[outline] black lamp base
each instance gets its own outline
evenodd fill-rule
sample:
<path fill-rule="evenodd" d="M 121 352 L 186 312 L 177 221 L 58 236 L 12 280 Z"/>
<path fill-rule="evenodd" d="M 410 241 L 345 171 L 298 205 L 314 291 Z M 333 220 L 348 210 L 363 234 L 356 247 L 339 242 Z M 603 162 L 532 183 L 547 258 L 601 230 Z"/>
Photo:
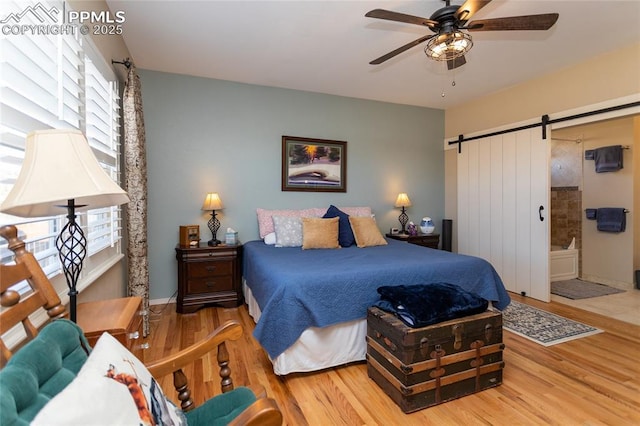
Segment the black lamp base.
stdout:
<path fill-rule="evenodd" d="M 221 242 L 221 241 L 217 239 L 217 233 L 220 227 L 220 221 L 217 219 L 216 214 L 214 209 L 211 214 L 211 216 L 212 216 L 208 222 L 208 226 L 212 234 L 212 239 L 208 241 L 207 245 L 212 246 L 216 246 L 222 243 Z"/>
<path fill-rule="evenodd" d="M 408 215 L 406 214 L 405 207 L 402 207 L 402 211 L 400 215 L 399 216 L 399 221 L 401 225 L 401 229 L 400 234 L 403 235 L 408 235 L 408 233 L 406 230 L 406 225 L 408 221 Z"/>
<path fill-rule="evenodd" d="M 68 222 L 62 229 L 56 240 L 56 246 L 59 252 L 59 257 L 69 290 L 70 321 L 76 322 L 77 286 L 86 253 L 86 238 L 79 224 L 76 223 L 75 207 L 84 207 L 84 205 L 75 206 L 75 199 L 69 199 L 67 205 L 62 207 L 66 207 L 68 212 L 67 216 Z"/>

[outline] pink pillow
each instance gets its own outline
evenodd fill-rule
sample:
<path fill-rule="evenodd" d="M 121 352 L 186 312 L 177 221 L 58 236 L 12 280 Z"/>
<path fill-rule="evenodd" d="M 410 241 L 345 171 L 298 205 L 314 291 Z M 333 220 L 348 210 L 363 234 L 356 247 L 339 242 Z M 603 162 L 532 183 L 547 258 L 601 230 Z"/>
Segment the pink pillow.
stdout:
<path fill-rule="evenodd" d="M 257 208 L 257 214 L 260 238 L 264 238 L 268 234 L 275 232 L 272 216 L 298 217 L 316 217 L 321 218 L 326 212 L 328 208 L 289 209 L 281 210 L 270 210 L 259 208 Z M 340 210 L 351 216 L 362 217 L 370 217 L 372 212 L 370 207 L 339 207 Z"/>
<path fill-rule="evenodd" d="M 274 225 L 272 217 L 274 216 L 293 217 L 320 217 L 325 213 L 318 209 L 312 209 L 314 208 L 297 210 L 292 209 L 282 210 L 269 210 L 258 208 L 257 213 L 260 238 L 264 238 L 266 235 L 275 231 Z"/>
<path fill-rule="evenodd" d="M 361 217 L 371 217 L 372 213 L 372 211 L 370 207 L 338 207 L 339 209 L 350 216 Z"/>

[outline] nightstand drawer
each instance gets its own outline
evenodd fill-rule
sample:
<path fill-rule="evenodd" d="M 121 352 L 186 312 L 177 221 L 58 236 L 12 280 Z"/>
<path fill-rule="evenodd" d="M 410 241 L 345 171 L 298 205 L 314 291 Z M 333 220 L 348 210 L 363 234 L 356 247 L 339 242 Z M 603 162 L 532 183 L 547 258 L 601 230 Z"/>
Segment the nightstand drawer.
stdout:
<path fill-rule="evenodd" d="M 201 245 L 200 248 L 194 248 L 189 251 L 183 250 L 183 257 L 185 261 L 197 261 L 216 260 L 220 258 L 229 257 L 236 257 L 236 252 L 237 246 L 215 246 L 216 250 L 212 250 L 205 248 Z"/>
<path fill-rule="evenodd" d="M 438 249 L 439 240 L 439 236 L 425 236 L 423 237 L 417 237 L 409 241 L 410 243 L 423 246 L 434 248 Z"/>
<path fill-rule="evenodd" d="M 77 323 L 82 328 L 89 343 L 93 347 L 99 338 L 104 332 L 108 332 L 131 351 L 138 358 L 143 361 L 142 324 L 143 318 L 141 314 L 142 302 L 141 297 L 128 297 L 124 298 L 96 301 L 77 304 Z"/>
<path fill-rule="evenodd" d="M 192 313 L 205 306 L 221 306 L 227 308 L 234 308 L 240 305 L 243 300 L 241 285 L 242 255 L 242 247 L 240 243 L 234 245 L 220 244 L 216 246 L 210 246 L 206 243 L 201 243 L 197 246 L 191 247 L 176 246 L 176 258 L 178 262 L 178 289 L 176 301 L 176 311 L 181 314 Z"/>
<path fill-rule="evenodd" d="M 439 249 L 440 234 L 425 234 L 419 233 L 418 235 L 398 234 L 391 234 L 387 233 L 385 237 L 414 244 L 435 249 Z"/>
<path fill-rule="evenodd" d="M 234 281 L 231 275 L 225 276 L 216 276 L 201 278 L 189 279 L 187 283 L 187 291 L 189 294 L 200 293 L 209 293 L 223 291 L 230 291 L 234 290 Z"/>
<path fill-rule="evenodd" d="M 126 337 L 127 341 L 126 346 L 140 361 L 144 362 L 144 349 L 149 349 L 149 343 L 144 342 L 143 331 L 143 314 L 139 311 L 137 316 L 135 317 L 127 331 Z"/>
<path fill-rule="evenodd" d="M 188 275 L 191 277 L 209 277 L 216 276 L 233 275 L 234 260 L 216 260 L 218 261 L 204 262 L 193 262 L 188 264 Z"/>

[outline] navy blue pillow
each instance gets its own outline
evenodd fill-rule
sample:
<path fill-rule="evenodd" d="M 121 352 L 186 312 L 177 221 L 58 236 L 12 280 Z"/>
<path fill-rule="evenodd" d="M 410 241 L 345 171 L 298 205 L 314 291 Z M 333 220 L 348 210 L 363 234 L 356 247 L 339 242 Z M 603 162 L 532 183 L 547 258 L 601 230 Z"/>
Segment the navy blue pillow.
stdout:
<path fill-rule="evenodd" d="M 349 215 L 340 210 L 332 204 L 328 209 L 323 218 L 330 218 L 339 217 L 339 231 L 338 240 L 341 247 L 348 247 L 355 244 L 355 239 L 349 220 Z"/>
<path fill-rule="evenodd" d="M 488 307 L 488 301 L 456 285 L 447 283 L 431 283 L 429 284 L 386 286 L 379 287 L 377 290 L 382 298 L 374 305 L 381 309 L 394 314 L 406 324 L 411 327 L 422 327 L 440 322 L 484 312 Z"/>

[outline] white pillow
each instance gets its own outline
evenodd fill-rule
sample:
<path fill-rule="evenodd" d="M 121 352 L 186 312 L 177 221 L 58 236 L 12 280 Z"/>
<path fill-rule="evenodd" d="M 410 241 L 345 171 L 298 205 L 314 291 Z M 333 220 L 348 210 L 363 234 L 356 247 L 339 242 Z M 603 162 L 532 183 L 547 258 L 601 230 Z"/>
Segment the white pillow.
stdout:
<path fill-rule="evenodd" d="M 276 243 L 276 236 L 275 232 L 271 232 L 265 236 L 263 240 L 265 244 L 270 245 L 275 245 Z"/>
<path fill-rule="evenodd" d="M 31 424 L 36 425 L 133 425 L 150 424 L 149 419 L 158 425 L 186 425 L 186 419 L 181 410 L 168 400 L 155 380 L 143 364 L 111 335 L 105 332 L 99 339 L 89 357 L 76 377 L 70 384 L 43 407 Z M 133 396 L 139 397 L 141 407 L 139 410 Z"/>
<path fill-rule="evenodd" d="M 300 217 L 278 216 L 273 216 L 273 220 L 276 237 L 276 247 L 298 247 L 302 246 L 303 239 L 302 226 L 302 221 Z"/>

